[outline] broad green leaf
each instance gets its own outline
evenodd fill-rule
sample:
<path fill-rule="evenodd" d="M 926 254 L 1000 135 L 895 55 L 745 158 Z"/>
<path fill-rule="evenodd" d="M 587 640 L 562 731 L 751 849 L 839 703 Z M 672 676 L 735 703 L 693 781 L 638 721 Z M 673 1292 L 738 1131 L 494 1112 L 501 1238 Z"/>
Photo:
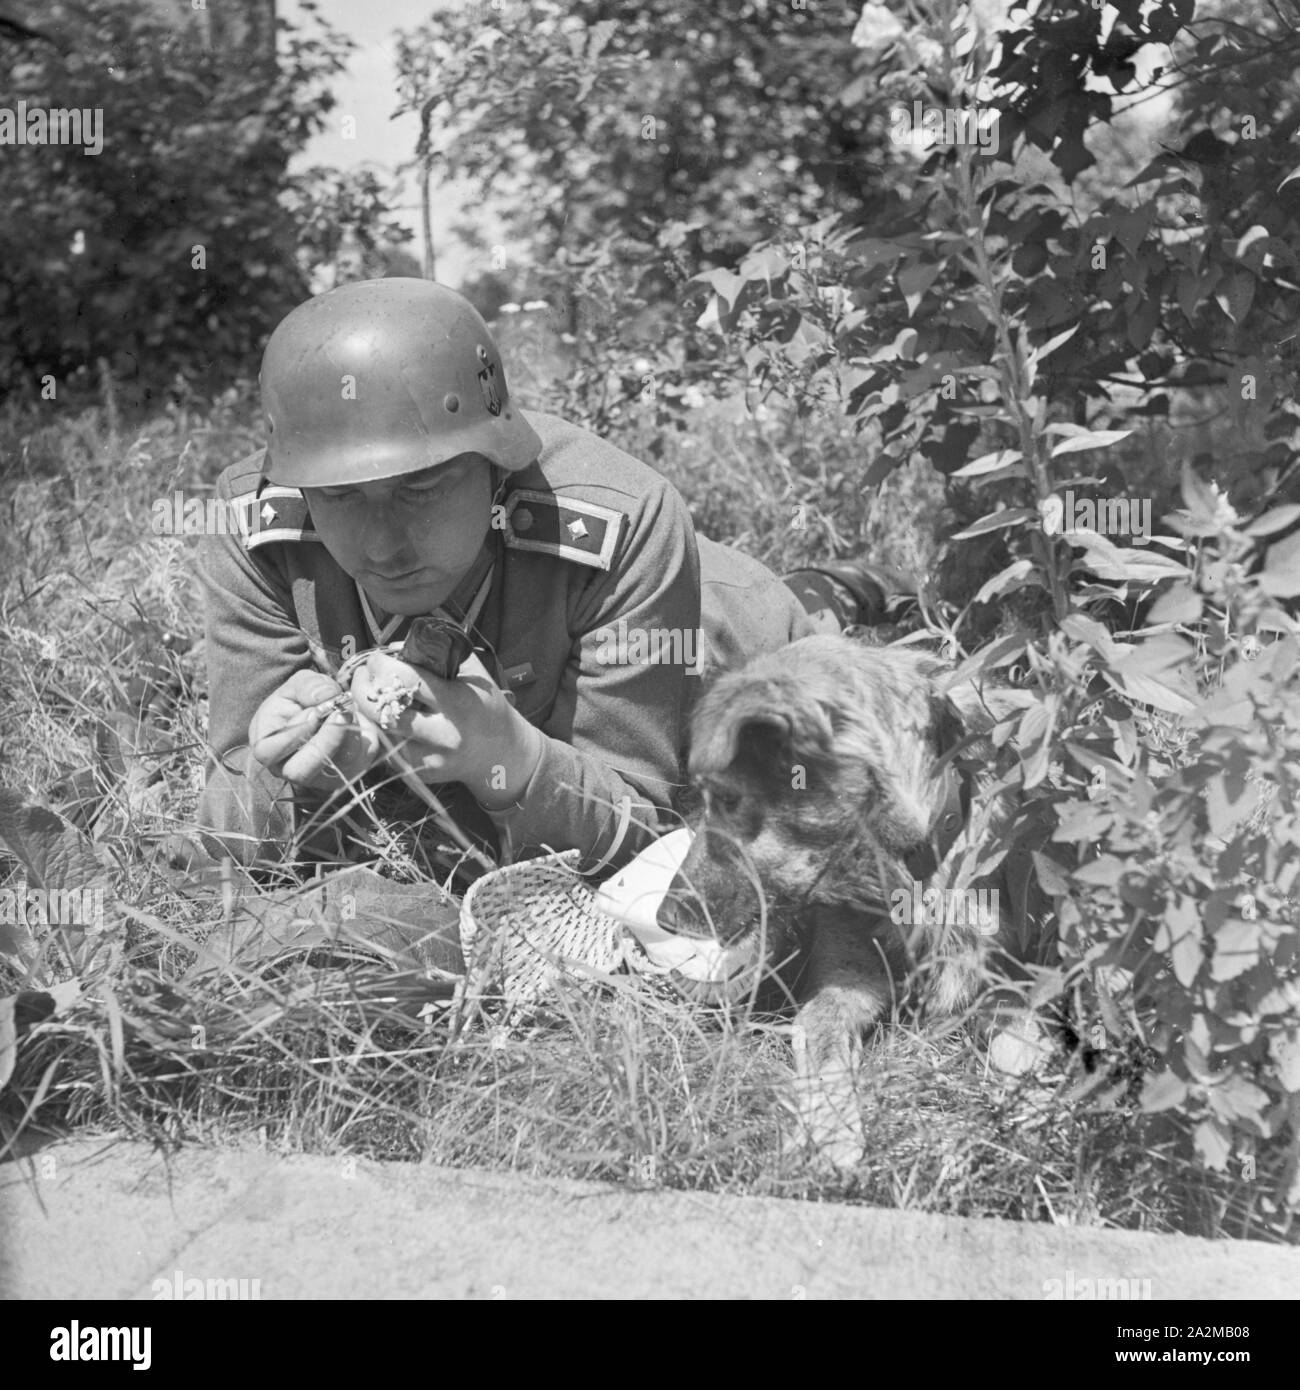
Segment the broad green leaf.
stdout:
<path fill-rule="evenodd" d="M 1022 786 L 1026 791 L 1031 790 L 1041 784 L 1047 776 L 1050 766 L 1052 749 L 1047 738 L 1043 737 L 1028 752 L 1022 751 Z"/>
<path fill-rule="evenodd" d="M 1088 552 L 1085 565 L 1101 578 L 1116 581 L 1153 582 L 1169 577 L 1187 578 L 1186 566 L 1149 549 L 1120 548 L 1102 534 L 1088 530 L 1076 530 L 1063 533 L 1070 544 L 1084 548 Z"/>
<path fill-rule="evenodd" d="M 20 920 L 12 923 L 0 923 L 0 961 L 6 957 L 21 970 L 24 976 L 40 955 L 40 949 L 28 925 Z"/>
<path fill-rule="evenodd" d="M 1186 578 L 1188 572 L 1186 564 L 1151 549 L 1119 548 L 1114 551 L 1114 558 L 1120 567 L 1118 573 L 1112 577 L 1137 582 L 1156 582 L 1173 577 Z"/>
<path fill-rule="evenodd" d="M 723 311 L 719 307 L 725 304 L 719 295 L 713 294 L 709 298 L 703 310 L 695 321 L 695 326 L 702 330 L 720 333 L 725 331 L 723 320 Z"/>
<path fill-rule="evenodd" d="M 1064 869 L 1057 861 L 1038 851 L 1031 851 L 1031 856 L 1039 883 L 1043 890 L 1053 897 L 1061 897 L 1072 891 Z"/>
<path fill-rule="evenodd" d="M 1207 1088 L 1206 1097 L 1212 1112 L 1229 1123 L 1241 1120 L 1259 1120 L 1269 1104 L 1269 1098 L 1266 1092 L 1241 1075 L 1229 1073 L 1222 1080 Z"/>
<path fill-rule="evenodd" d="M 790 260 L 784 249 L 777 246 L 768 246 L 749 253 L 742 262 L 739 269 L 740 277 L 744 280 L 762 279 L 768 281 L 785 275 L 790 268 Z"/>
<path fill-rule="evenodd" d="M 1026 709 L 1020 721 L 1016 735 L 1016 743 L 1019 748 L 1024 749 L 1041 740 L 1048 731 L 1051 723 L 1051 714 L 1044 704 L 1035 703 Z"/>
<path fill-rule="evenodd" d="M 901 359 L 909 361 L 915 360 L 916 350 L 919 337 L 916 328 L 904 327 L 896 336 L 894 340 L 873 352 L 866 360 L 870 362 L 894 361 Z"/>
<path fill-rule="evenodd" d="M 1242 822 L 1255 800 L 1253 787 L 1243 779 L 1236 779 L 1235 791 L 1228 778 L 1222 773 L 1217 773 L 1205 784 L 1205 803 L 1210 834 L 1226 840 L 1233 832 L 1234 828 Z"/>
<path fill-rule="evenodd" d="M 1211 964 L 1211 979 L 1220 982 L 1235 978 L 1254 966 L 1260 958 L 1260 923 L 1230 917 L 1214 934 L 1214 953 Z"/>
<path fill-rule="evenodd" d="M 1157 1075 L 1148 1075 L 1144 1083 L 1140 1098 L 1141 1109 L 1146 1113 L 1155 1113 L 1172 1108 L 1182 1103 L 1187 1094 L 1188 1083 L 1171 1071 L 1165 1071 Z"/>
<path fill-rule="evenodd" d="M 1155 200 L 1147 200 L 1134 209 L 1113 212 L 1111 219 L 1115 235 L 1130 256 L 1135 255 L 1153 224 L 1157 211 Z"/>
<path fill-rule="evenodd" d="M 712 287 L 716 294 L 729 308 L 734 305 L 747 282 L 746 278 L 722 267 L 701 273 L 693 278 L 707 283 Z"/>
<path fill-rule="evenodd" d="M 1114 814 L 1103 805 L 1086 802 L 1074 802 L 1058 807 L 1059 825 L 1053 836 L 1053 840 L 1068 843 L 1095 843 L 1110 831 L 1115 819 Z"/>
<path fill-rule="evenodd" d="M 1253 727 L 1257 723 L 1254 705 L 1248 694 L 1225 685 L 1219 689 L 1210 692 L 1202 701 L 1202 710 L 1205 717 L 1216 725 L 1245 729 Z"/>
<path fill-rule="evenodd" d="M 1232 1134 L 1230 1129 L 1217 1119 L 1207 1119 L 1196 1126 L 1194 1133 L 1194 1145 L 1203 1163 L 1213 1171 L 1224 1171 L 1232 1151 Z"/>
<path fill-rule="evenodd" d="M 1189 624 L 1198 620 L 1203 610 L 1203 599 L 1188 583 L 1181 582 L 1172 586 L 1157 598 L 1149 613 L 1148 622 L 1153 625 L 1166 623 L 1177 624 Z"/>
<path fill-rule="evenodd" d="M 1291 1093 L 1300 1092 L 1300 1029 L 1292 1027 L 1284 1033 L 1272 1035 L 1269 1040 L 1269 1049 L 1278 1070 L 1279 1079 L 1286 1090 Z"/>
<path fill-rule="evenodd" d="M 847 254 L 870 268 L 891 264 L 907 254 L 908 247 L 892 240 L 867 237 L 852 241 L 847 249 Z"/>
<path fill-rule="evenodd" d="M 1008 508 L 993 513 L 981 519 L 962 531 L 953 535 L 951 539 L 956 540 L 968 539 L 1036 519 L 1036 512 L 1026 508 Z"/>
<path fill-rule="evenodd" d="M 1268 549 L 1263 573 L 1260 577 L 1260 584 L 1264 591 L 1273 597 L 1290 598 L 1300 595 L 1300 532 L 1277 542 Z"/>
<path fill-rule="evenodd" d="M 949 475 L 954 478 L 963 478 L 976 477 L 1002 469 L 1021 460 L 1024 455 L 1018 450 L 1002 450 L 984 455 Z"/>
<path fill-rule="evenodd" d="M 1253 224 L 1238 240 L 1234 253 L 1236 258 L 1244 262 L 1247 254 L 1252 246 L 1256 246 L 1256 250 L 1251 258 L 1253 269 L 1257 268 L 1257 264 L 1262 262 L 1265 247 L 1255 245 L 1262 240 L 1266 242 L 1270 235 L 1268 229 L 1260 224 Z"/>
<path fill-rule="evenodd" d="M 1172 675 L 1187 678 L 1188 695 L 1195 693 L 1189 676 L 1195 653 L 1192 644 L 1176 634 L 1159 634 L 1133 644 L 1113 662 L 1114 669 L 1123 673 L 1168 678 Z"/>
<path fill-rule="evenodd" d="M 974 597 L 974 603 L 986 603 L 1005 593 L 1014 591 L 1031 584 L 1042 588 L 1041 580 L 1035 572 L 1033 562 L 1026 558 L 1015 561 L 984 583 Z"/>
<path fill-rule="evenodd" d="M 1107 629 L 1099 622 L 1082 613 L 1076 612 L 1068 614 L 1061 622 L 1060 627 L 1064 634 L 1074 640 L 1092 648 L 1109 661 L 1115 659 L 1117 652 L 1116 644 Z"/>
<path fill-rule="evenodd" d="M 1052 457 L 1097 448 L 1110 447 L 1133 434 L 1133 430 L 1087 430 L 1082 434 L 1069 437 L 1052 449 Z"/>
<path fill-rule="evenodd" d="M 1128 866 L 1125 861 L 1113 855 L 1105 854 L 1073 871 L 1072 877 L 1076 882 L 1105 887 L 1115 887 Z"/>
<path fill-rule="evenodd" d="M 1177 294 L 1179 308 L 1189 323 L 1195 320 L 1199 306 L 1208 299 L 1212 292 L 1222 279 L 1224 272 L 1222 267 L 1211 265 L 1200 273 L 1191 269 L 1184 270 L 1179 276 Z"/>
<path fill-rule="evenodd" d="M 1300 504 L 1285 504 L 1271 510 L 1251 523 L 1245 529 L 1247 535 L 1254 537 L 1266 536 L 1286 528 L 1300 518 Z"/>
<path fill-rule="evenodd" d="M 897 286 L 903 295 L 910 316 L 914 316 L 925 293 L 938 277 L 943 269 L 943 263 L 912 261 L 897 272 Z"/>
<path fill-rule="evenodd" d="M 1189 988 L 1197 977 L 1204 963 L 1204 953 L 1199 935 L 1187 933 L 1174 941 L 1170 953 L 1171 962 L 1176 979 L 1185 988 Z"/>
<path fill-rule="evenodd" d="M 1255 276 L 1245 269 L 1239 269 L 1226 274 L 1214 296 L 1215 300 L 1234 324 L 1240 323 L 1246 316 L 1253 302 L 1256 282 Z"/>
<path fill-rule="evenodd" d="M 1196 978 L 1203 960 L 1202 947 L 1203 925 L 1195 900 L 1182 894 L 1168 905 L 1153 937 L 1154 950 L 1170 954 L 1176 980 L 1187 989 Z"/>
<path fill-rule="evenodd" d="M 1135 311 L 1129 316 L 1127 326 L 1127 336 L 1130 346 L 1139 351 L 1146 348 L 1159 321 L 1160 311 L 1160 302 L 1158 298 L 1150 295 L 1141 299 Z"/>
<path fill-rule="evenodd" d="M 1109 684 L 1134 701 L 1181 717 L 1190 717 L 1196 713 L 1197 705 L 1187 695 L 1163 681 L 1140 674 L 1120 674 L 1113 676 L 1108 672 L 1103 672 Z"/>
<path fill-rule="evenodd" d="M 956 686 L 970 680 L 977 680 L 986 673 L 1008 665 L 1019 658 L 1025 650 L 1026 640 L 1024 634 L 1012 632 L 981 649 L 962 663 L 960 667 L 947 678 L 946 687 Z"/>
<path fill-rule="evenodd" d="M 1078 332 L 1080 324 L 1076 323 L 1071 327 L 1056 335 L 1040 346 L 1034 349 L 1030 356 L 1031 362 L 1036 364 L 1050 355 Z"/>
<path fill-rule="evenodd" d="M 106 872 L 97 859 L 93 843 L 77 829 L 49 810 L 26 802 L 16 793 L 0 787 L 0 837 L 23 866 L 29 887 L 48 889 L 75 889 L 102 888 L 106 901 L 112 898 L 112 885 Z"/>

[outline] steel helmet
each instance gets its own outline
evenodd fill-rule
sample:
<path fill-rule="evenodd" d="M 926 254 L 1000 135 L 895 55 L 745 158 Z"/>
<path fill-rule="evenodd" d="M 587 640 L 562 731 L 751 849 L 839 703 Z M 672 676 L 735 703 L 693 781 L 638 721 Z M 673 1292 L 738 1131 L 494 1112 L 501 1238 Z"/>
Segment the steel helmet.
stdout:
<path fill-rule="evenodd" d="M 263 357 L 259 382 L 269 439 L 264 474 L 274 484 L 315 487 L 376 480 L 421 470 L 468 452 L 478 452 L 506 471 L 522 470 L 537 458 L 542 446 L 536 433 L 510 401 L 500 354 L 481 316 L 464 297 L 426 279 L 395 277 L 347 284 L 320 295 L 295 308 L 274 330 Z"/>

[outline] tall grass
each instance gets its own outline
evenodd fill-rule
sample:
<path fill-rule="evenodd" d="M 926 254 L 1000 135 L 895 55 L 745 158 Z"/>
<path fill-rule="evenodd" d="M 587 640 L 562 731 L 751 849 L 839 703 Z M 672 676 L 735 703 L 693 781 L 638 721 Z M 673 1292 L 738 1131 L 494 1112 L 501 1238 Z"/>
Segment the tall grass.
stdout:
<path fill-rule="evenodd" d="M 173 672 L 179 696 L 158 721 L 170 751 L 143 754 L 90 827 L 128 913 L 121 950 L 83 979 L 67 964 L 56 992 L 28 990 L 19 1001 L 16 1068 L 0 1096 L 0 1147 L 73 1128 L 179 1143 L 261 1144 L 281 1151 L 353 1154 L 670 1187 L 857 1201 L 956 1214 L 1266 1237 L 1247 1184 L 1189 1170 L 1157 1128 L 1116 1101 L 1090 1111 L 1086 1060 L 1063 1047 L 1034 1075 L 1012 1081 L 994 1075 L 968 1029 L 901 1027 L 878 1040 L 860 1090 L 870 1149 L 853 1175 L 828 1174 L 795 1141 L 789 1119 L 789 1055 L 784 1023 L 767 1017 L 734 1018 L 686 1002 L 641 979 L 614 979 L 604 990 L 566 989 L 525 1027 L 454 1030 L 424 982 L 368 967 L 241 962 L 199 971 L 200 948 L 228 916 L 229 894 L 213 870 L 180 871 L 168 863 L 168 836 L 190 830 L 203 774 L 205 690 L 191 540 L 152 534 L 151 503 L 178 488 L 197 495 L 226 463 L 257 446 L 251 397 L 235 392 L 208 410 L 173 408 L 140 422 L 122 422 L 108 402 L 79 411 L 1 416 L 0 782 L 36 801 L 67 776 L 102 762 L 102 731 L 130 705 L 130 684 L 145 659 Z M 833 420 L 752 419 L 725 405 L 701 413 L 690 431 L 657 436 L 649 421 L 633 421 L 619 443 L 656 458 L 688 497 L 700 528 L 783 567 L 861 550 L 898 565 L 925 566 L 936 490 L 931 478 L 905 473 L 873 497 L 855 492 L 856 447 Z M 0 955 L 0 996 L 25 983 L 11 960 Z M 0 855 L 0 884 L 18 881 L 17 865 Z M 791 524 L 798 502 L 816 497 L 801 526 Z"/>

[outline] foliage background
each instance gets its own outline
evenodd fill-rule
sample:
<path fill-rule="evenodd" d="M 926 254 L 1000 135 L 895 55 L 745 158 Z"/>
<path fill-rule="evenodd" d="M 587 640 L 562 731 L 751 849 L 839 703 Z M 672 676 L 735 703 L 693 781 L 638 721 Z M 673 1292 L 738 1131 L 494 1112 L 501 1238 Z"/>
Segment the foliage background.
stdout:
<path fill-rule="evenodd" d="M 1060 949 L 1021 985 L 1027 1001 L 1056 1024 L 1062 1050 L 1053 1102 L 1087 1133 L 1116 1140 L 1101 1163 L 1135 1166 L 1119 1130 L 1149 1158 L 1151 1191 L 1108 1219 L 1286 1236 L 1300 1200 L 1300 952 L 1296 921 L 1296 596 L 1300 596 L 1295 385 L 1300 16 L 1268 0 L 1091 4 L 1051 0 L 999 10 L 934 3 L 793 5 L 733 0 L 682 16 L 660 0 L 496 0 L 435 14 L 404 37 L 400 104 L 429 118 L 418 161 L 469 179 L 512 216 L 472 294 L 495 318 L 524 402 L 569 413 L 658 464 L 682 487 L 702 529 L 781 566 L 866 552 L 917 572 L 926 633 L 976 678 L 1011 679 L 1027 693 L 1023 716 L 1000 734 L 999 774 L 1025 804 L 1011 840 L 984 857 L 1018 856 L 1054 903 Z M 6 507 L 4 781 L 38 797 L 77 771 L 123 697 L 141 617 L 191 650 L 180 777 L 99 830 L 126 873 L 190 813 L 203 728 L 196 613 L 183 545 L 144 536 L 149 494 L 208 486 L 219 467 L 258 437 L 249 378 L 265 333 L 317 272 L 336 271 L 345 240 L 376 252 L 395 243 L 376 187 L 323 171 L 291 180 L 286 159 L 325 112 L 342 45 L 326 28 L 288 40 L 273 83 L 192 48 L 109 0 L 93 0 L 101 24 L 85 54 L 22 45 L 0 57 L 6 92 L 66 91 L 106 109 L 122 141 L 112 161 L 4 150 L 5 193 L 15 215 L 0 229 Z M 997 110 L 996 155 L 891 141 L 890 111 L 913 102 Z M 1149 501 L 1157 541 L 1063 531 L 1060 497 Z M 188 270 L 189 245 L 209 235 L 217 248 L 203 277 Z M 165 900 L 152 868 L 136 881 L 137 903 Z M 60 382 L 56 401 L 38 400 L 45 373 Z"/>
<path fill-rule="evenodd" d="M 46 15 L 49 36 L 16 43 L 10 36 L 0 48 L 0 106 L 63 107 L 102 111 L 105 147 L 97 156 L 72 146 L 12 145 L 4 147 L 0 175 L 7 211 L 0 228 L 0 398 L 37 399 L 50 376 L 67 405 L 93 397 L 105 367 L 123 404 L 139 406 L 168 393 L 210 400 L 252 370 L 266 336 L 285 313 L 308 295 L 311 271 L 332 261 L 349 238 L 375 251 L 406 239 L 386 210 L 374 174 L 313 168 L 289 174 L 289 161 L 323 125 L 334 103 L 328 85 L 341 68 L 351 42 L 320 19 L 284 34 L 277 65 L 252 60 L 244 50 L 208 46 L 196 26 L 175 23 L 156 7 L 80 0 L 72 28 L 57 28 Z"/>

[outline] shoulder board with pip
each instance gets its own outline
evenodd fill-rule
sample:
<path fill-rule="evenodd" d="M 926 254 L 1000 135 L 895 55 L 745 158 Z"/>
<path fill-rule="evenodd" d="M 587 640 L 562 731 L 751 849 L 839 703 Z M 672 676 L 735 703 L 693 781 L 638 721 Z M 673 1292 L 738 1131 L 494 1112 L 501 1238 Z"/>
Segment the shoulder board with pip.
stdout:
<path fill-rule="evenodd" d="M 622 512 L 575 499 L 557 497 L 554 493 L 519 487 L 504 500 L 502 519 L 493 523 L 503 529 L 505 545 L 509 549 L 545 554 L 606 570 L 611 568 L 625 516 Z"/>
<path fill-rule="evenodd" d="M 307 505 L 299 489 L 272 484 L 259 479 L 252 490 L 232 498 L 232 502 L 246 509 L 249 521 L 245 544 L 249 551 L 276 542 L 320 541 L 308 513 Z"/>

